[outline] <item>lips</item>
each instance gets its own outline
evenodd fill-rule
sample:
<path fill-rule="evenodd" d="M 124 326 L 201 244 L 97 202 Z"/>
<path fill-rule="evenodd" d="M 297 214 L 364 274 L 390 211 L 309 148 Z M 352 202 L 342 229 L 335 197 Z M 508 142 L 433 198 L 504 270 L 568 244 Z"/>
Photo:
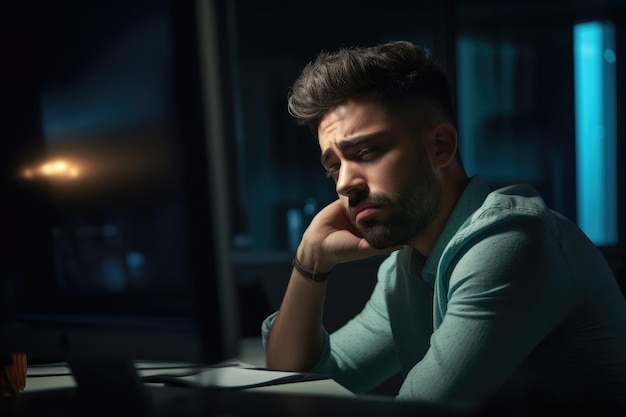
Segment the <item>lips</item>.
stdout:
<path fill-rule="evenodd" d="M 361 203 L 351 208 L 351 213 L 355 222 L 358 223 L 363 220 L 375 214 L 380 211 L 380 204 L 365 203 Z"/>

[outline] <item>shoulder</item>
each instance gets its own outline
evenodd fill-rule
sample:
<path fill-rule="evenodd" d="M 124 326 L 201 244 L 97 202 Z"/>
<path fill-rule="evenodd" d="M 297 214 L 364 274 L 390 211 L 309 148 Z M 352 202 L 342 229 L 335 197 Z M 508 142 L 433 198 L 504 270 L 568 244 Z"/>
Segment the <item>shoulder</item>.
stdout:
<path fill-rule="evenodd" d="M 464 279 L 470 276 L 494 279 L 498 281 L 512 281 L 521 276 L 525 276 L 524 281 L 528 283 L 538 280 L 549 281 L 548 276 L 554 275 L 564 267 L 563 262 L 562 246 L 565 238 L 562 229 L 562 217 L 550 210 L 536 190 L 531 185 L 521 184 L 506 187 L 490 192 L 480 207 L 472 213 L 450 241 L 443 253 L 439 266 L 441 271 Z"/>
<path fill-rule="evenodd" d="M 517 184 L 494 190 L 487 195 L 483 202 L 466 220 L 457 231 L 444 250 L 440 263 L 448 266 L 456 264 L 470 255 L 472 266 L 482 268 L 502 261 L 507 258 L 511 260 L 520 257 L 522 253 L 539 257 L 545 255 L 548 246 L 558 245 L 562 241 L 561 218 L 549 209 L 540 195 L 532 186 L 525 184 Z"/>
<path fill-rule="evenodd" d="M 471 214 L 457 232 L 454 240 L 466 240 L 470 238 L 474 238 L 477 233 L 499 233 L 508 228 L 530 232 L 539 232 L 553 229 L 560 219 L 546 205 L 543 199 L 534 187 L 527 184 L 517 184 L 495 190 L 489 193 L 480 207 Z"/>
<path fill-rule="evenodd" d="M 495 190 L 489 193 L 482 205 L 475 213 L 474 218 L 490 217 L 501 218 L 520 216 L 526 216 L 537 217 L 551 215 L 550 211 L 542 198 L 535 188 L 527 184 L 517 184 Z"/>

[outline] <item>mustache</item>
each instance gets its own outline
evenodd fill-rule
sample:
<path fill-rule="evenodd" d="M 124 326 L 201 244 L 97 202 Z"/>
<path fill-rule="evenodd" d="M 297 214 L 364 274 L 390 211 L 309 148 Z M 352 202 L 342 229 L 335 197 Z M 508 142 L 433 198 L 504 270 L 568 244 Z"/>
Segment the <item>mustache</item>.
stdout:
<path fill-rule="evenodd" d="M 362 193 L 351 196 L 348 201 L 348 208 L 352 208 L 358 204 L 365 202 L 366 203 L 370 203 L 389 204 L 391 200 L 385 195 L 380 193 L 376 194 L 368 194 L 364 192 Z"/>

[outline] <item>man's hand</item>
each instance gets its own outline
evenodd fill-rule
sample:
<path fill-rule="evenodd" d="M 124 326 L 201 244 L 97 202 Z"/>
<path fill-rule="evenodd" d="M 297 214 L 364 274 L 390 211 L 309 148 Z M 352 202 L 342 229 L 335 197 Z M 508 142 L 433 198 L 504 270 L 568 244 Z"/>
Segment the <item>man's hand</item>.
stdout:
<path fill-rule="evenodd" d="M 402 247 L 398 246 L 382 250 L 373 248 L 363 237 L 360 232 L 349 219 L 342 202 L 338 199 L 321 210 L 314 218 L 304 233 L 303 237 L 297 252 L 297 259 L 308 268 L 320 273 L 325 273 L 331 270 L 336 264 L 350 261 L 363 259 L 378 254 L 390 253 Z"/>

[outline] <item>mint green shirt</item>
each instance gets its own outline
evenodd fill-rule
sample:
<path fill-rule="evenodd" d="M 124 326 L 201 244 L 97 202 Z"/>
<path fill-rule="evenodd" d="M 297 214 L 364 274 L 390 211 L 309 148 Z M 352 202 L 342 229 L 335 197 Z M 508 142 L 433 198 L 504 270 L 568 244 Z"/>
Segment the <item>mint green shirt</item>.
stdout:
<path fill-rule="evenodd" d="M 369 300 L 360 313 L 330 336 L 326 331 L 321 357 L 311 372 L 326 374 L 357 394 L 367 392 L 400 371 L 404 378 L 397 399 L 468 407 L 479 406 L 493 399 L 507 383 L 528 383 L 557 396 L 573 396 L 578 399 L 602 397 L 602 400 L 626 405 L 626 302 L 602 254 L 573 223 L 547 208 L 534 189 L 526 185 L 515 185 L 491 192 L 487 184 L 478 176 L 472 177 L 427 260 L 409 246 L 391 254 L 379 267 L 378 280 Z M 266 341 L 275 313 L 263 321 L 262 332 Z"/>

